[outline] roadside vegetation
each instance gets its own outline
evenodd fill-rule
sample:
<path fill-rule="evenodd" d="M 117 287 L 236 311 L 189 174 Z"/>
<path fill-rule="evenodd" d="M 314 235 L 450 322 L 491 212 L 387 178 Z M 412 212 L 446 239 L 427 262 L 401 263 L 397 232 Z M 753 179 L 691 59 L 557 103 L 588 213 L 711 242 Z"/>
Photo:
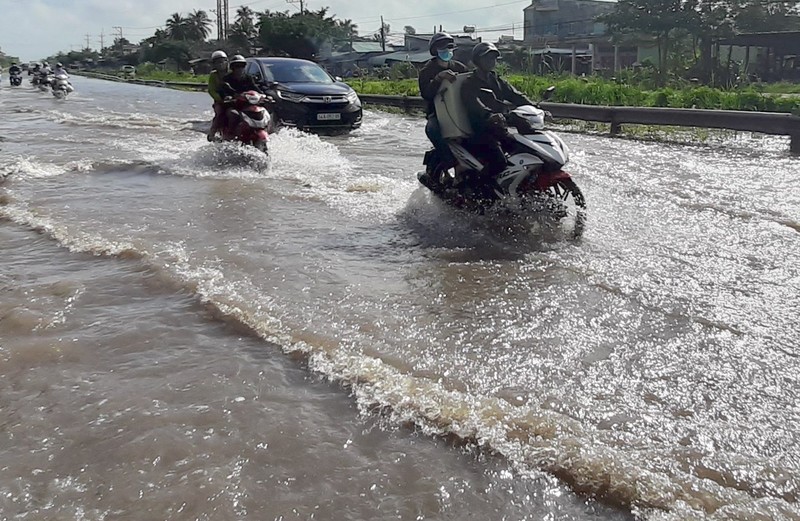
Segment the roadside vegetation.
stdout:
<path fill-rule="evenodd" d="M 612 80 L 595 77 L 578 78 L 569 76 L 539 76 L 511 74 L 506 77 L 512 85 L 534 100 L 541 99 L 543 92 L 552 84 L 557 88 L 550 101 L 557 102 L 596 105 L 686 108 L 759 111 L 800 113 L 800 96 L 779 96 L 780 91 L 770 90 L 776 86 L 759 84 L 730 89 L 722 89 L 699 85 L 670 86 L 649 90 L 640 85 L 626 83 L 620 80 Z M 349 84 L 359 93 L 368 94 L 420 96 L 416 79 L 384 80 L 366 78 L 348 79 Z M 787 87 L 787 93 L 794 92 Z M 784 86 L 778 84 L 779 89 Z"/>

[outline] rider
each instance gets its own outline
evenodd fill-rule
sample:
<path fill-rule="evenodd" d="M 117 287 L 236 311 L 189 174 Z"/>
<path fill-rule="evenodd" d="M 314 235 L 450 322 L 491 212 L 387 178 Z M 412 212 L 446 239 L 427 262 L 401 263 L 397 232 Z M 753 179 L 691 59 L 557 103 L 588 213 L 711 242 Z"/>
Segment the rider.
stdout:
<path fill-rule="evenodd" d="M 252 76 L 245 74 L 246 60 L 242 55 L 234 55 L 230 62 L 230 72 L 222 78 L 220 89 L 218 91 L 223 98 L 234 96 L 243 92 L 250 91 L 262 92 Z M 230 123 L 237 120 L 237 112 L 232 108 L 228 108 L 226 115 L 227 122 L 222 134 L 226 134 L 229 129 Z"/>
<path fill-rule="evenodd" d="M 21 74 L 22 70 L 20 66 L 19 66 L 14 62 L 12 62 L 10 66 L 8 71 L 10 76 L 16 74 L 22 75 Z"/>
<path fill-rule="evenodd" d="M 64 75 L 69 76 L 67 72 L 64 68 L 62 62 L 61 64 L 60 62 L 56 64 L 56 68 L 53 72 L 54 75 Z"/>
<path fill-rule="evenodd" d="M 213 100 L 214 117 L 207 138 L 210 142 L 213 140 L 217 132 L 221 128 L 225 128 L 225 111 L 223 102 L 223 98 L 220 92 L 222 83 L 222 78 L 228 71 L 228 58 L 226 53 L 220 49 L 212 53 L 211 57 L 213 69 L 209 75 L 208 84 L 208 92 Z"/>
<path fill-rule="evenodd" d="M 468 139 L 468 145 L 487 165 L 481 172 L 481 176 L 493 177 L 503 171 L 507 163 L 501 144 L 509 135 L 504 115 L 511 109 L 524 105 L 535 105 L 532 101 L 518 91 L 506 81 L 499 77 L 495 71 L 497 60 L 501 55 L 494 43 L 482 42 L 473 47 L 472 60 L 477 69 L 464 81 L 461 92 L 461 98 L 474 132 L 473 136 Z"/>
<path fill-rule="evenodd" d="M 38 71 L 40 79 L 40 84 L 48 84 L 50 75 L 52 74 L 52 70 L 48 62 L 43 62 L 42 66 Z"/>
<path fill-rule="evenodd" d="M 441 86 L 445 81 L 450 82 L 455 81 L 457 73 L 464 73 L 468 71 L 467 67 L 462 63 L 453 59 L 455 44 L 455 39 L 449 34 L 440 32 L 433 35 L 429 42 L 429 52 L 433 56 L 419 72 L 419 88 L 421 95 L 426 101 L 426 115 L 427 121 L 425 129 L 426 135 L 434 146 L 443 163 L 452 163 L 452 155 L 443 137 L 434 107 L 434 99 Z M 430 179 L 435 161 L 430 161 L 426 173 Z"/>

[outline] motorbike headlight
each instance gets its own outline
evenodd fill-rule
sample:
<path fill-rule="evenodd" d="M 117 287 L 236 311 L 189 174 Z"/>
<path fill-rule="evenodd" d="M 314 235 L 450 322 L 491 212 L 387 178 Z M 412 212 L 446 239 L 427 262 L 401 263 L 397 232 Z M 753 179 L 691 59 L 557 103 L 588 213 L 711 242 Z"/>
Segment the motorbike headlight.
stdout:
<path fill-rule="evenodd" d="M 358 94 L 354 91 L 350 91 L 347 95 L 346 99 L 349 103 L 354 104 L 358 103 L 359 101 Z"/>
<path fill-rule="evenodd" d="M 276 90 L 277 94 L 279 98 L 290 102 L 299 103 L 303 102 L 306 98 L 305 95 L 300 94 L 281 90 Z"/>

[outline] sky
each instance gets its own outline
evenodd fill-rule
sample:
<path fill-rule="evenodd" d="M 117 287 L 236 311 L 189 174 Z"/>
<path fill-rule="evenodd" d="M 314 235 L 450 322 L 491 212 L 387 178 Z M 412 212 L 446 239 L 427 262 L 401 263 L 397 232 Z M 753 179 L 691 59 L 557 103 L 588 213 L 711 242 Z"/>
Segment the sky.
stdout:
<path fill-rule="evenodd" d="M 216 7 L 216 0 L 0 0 L 0 49 L 7 54 L 20 57 L 21 61 L 35 61 L 62 51 L 78 50 L 86 47 L 87 38 L 91 48 L 99 49 L 102 32 L 107 47 L 118 34 L 135 43 L 152 35 L 173 12 L 187 14 L 196 9 L 205 9 L 213 19 L 213 15 L 210 11 Z M 522 38 L 523 8 L 531 4 L 529 0 L 304 0 L 306 10 L 329 7 L 329 12 L 343 19 L 350 19 L 358 25 L 360 35 L 371 35 L 379 29 L 381 15 L 389 25 L 392 32 L 402 32 L 405 25 L 411 25 L 420 33 L 430 33 L 435 26 L 442 25 L 447 31 L 460 32 L 464 25 L 475 25 L 479 35 L 494 40 L 502 34 L 511 34 L 514 24 L 517 38 Z M 256 11 L 270 10 L 299 11 L 299 0 L 292 4 L 285 0 L 229 0 L 232 21 L 237 6 L 247 5 Z"/>

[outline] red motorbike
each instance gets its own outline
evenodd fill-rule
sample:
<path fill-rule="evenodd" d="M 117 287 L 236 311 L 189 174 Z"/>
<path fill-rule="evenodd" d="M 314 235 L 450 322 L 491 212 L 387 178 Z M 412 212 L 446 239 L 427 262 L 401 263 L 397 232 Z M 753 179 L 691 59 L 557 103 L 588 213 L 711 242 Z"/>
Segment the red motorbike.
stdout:
<path fill-rule="evenodd" d="M 226 123 L 223 130 L 223 141 L 237 141 L 254 147 L 268 155 L 267 143 L 269 139 L 268 130 L 270 129 L 271 117 L 269 111 L 263 106 L 273 101 L 270 97 L 255 91 L 245 91 L 225 100 L 227 109 L 226 116 Z"/>

